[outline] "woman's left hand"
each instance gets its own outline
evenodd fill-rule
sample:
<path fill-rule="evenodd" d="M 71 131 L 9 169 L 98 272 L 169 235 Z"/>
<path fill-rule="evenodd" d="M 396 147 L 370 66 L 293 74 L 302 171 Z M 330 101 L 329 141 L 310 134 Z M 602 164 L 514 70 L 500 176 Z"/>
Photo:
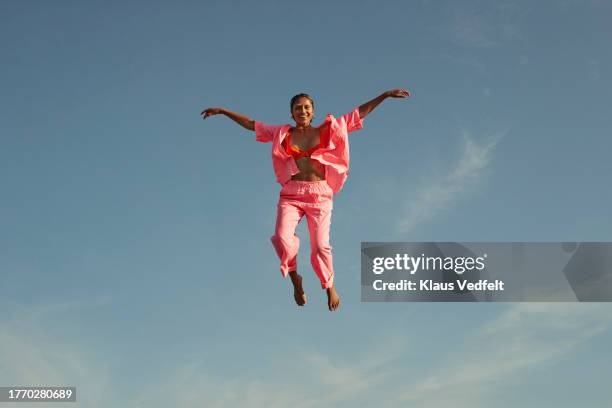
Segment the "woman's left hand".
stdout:
<path fill-rule="evenodd" d="M 384 93 L 387 97 L 402 98 L 408 97 L 410 96 L 410 92 L 408 90 L 399 88 L 397 89 L 390 90 Z"/>

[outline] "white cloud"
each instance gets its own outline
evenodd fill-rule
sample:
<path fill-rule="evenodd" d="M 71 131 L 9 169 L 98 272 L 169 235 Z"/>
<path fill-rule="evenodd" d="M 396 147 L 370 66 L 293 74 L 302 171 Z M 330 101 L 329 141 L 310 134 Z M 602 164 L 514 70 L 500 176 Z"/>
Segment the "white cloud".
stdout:
<path fill-rule="evenodd" d="M 407 215 L 398 224 L 398 233 L 405 233 L 411 231 L 421 224 L 427 221 L 440 212 L 450 207 L 455 201 L 459 199 L 473 186 L 480 181 L 486 168 L 489 164 L 496 145 L 506 132 L 502 132 L 485 142 L 477 142 L 466 132 L 464 132 L 463 148 L 462 155 L 455 167 L 448 172 L 444 177 L 424 181 L 421 188 L 411 192 L 408 201 Z"/>
<path fill-rule="evenodd" d="M 501 46 L 506 42 L 527 41 L 523 36 L 522 24 L 526 15 L 530 13 L 531 6 L 527 5 L 518 6 L 510 3 L 504 3 L 499 5 L 475 10 L 460 8 L 454 11 L 450 20 L 441 30 L 450 36 L 451 41 L 462 46 L 483 49 Z"/>
<path fill-rule="evenodd" d="M 603 304 L 571 303 L 522 303 L 512 307 L 475 333 L 466 337 L 465 342 L 466 346 L 458 348 L 453 356 L 441 366 L 400 396 L 397 401 L 398 405 L 409 403 L 424 407 L 452 406 L 457 407 L 481 405 L 488 394 L 503 391 L 504 384 L 510 381 L 520 381 L 516 374 L 541 364 L 563 358 L 589 340 L 612 326 L 612 318 L 609 305 Z"/>
<path fill-rule="evenodd" d="M 212 373 L 213 369 L 203 364 L 189 363 L 178 367 L 173 371 L 168 373 L 161 384 L 150 384 L 148 388 L 139 390 L 126 406 L 135 408 L 176 407 L 186 408 L 197 407 L 223 408 L 228 407 L 277 407 L 296 406 L 296 402 L 302 401 L 308 396 L 301 390 L 292 384 L 288 386 L 282 381 L 276 384 L 274 382 L 263 379 L 253 379 L 238 375 L 228 380 Z"/>
<path fill-rule="evenodd" d="M 346 403 L 352 401 L 356 402 L 367 395 L 378 395 L 382 390 L 383 392 L 388 388 L 384 384 L 392 380 L 397 380 L 397 373 L 386 369 L 393 360 L 405 354 L 408 347 L 405 337 L 388 334 L 383 338 L 377 344 L 363 350 L 358 357 L 351 362 L 342 361 L 323 354 L 310 351 L 303 352 L 311 368 L 311 381 L 320 381 L 328 387 L 329 392 L 320 394 L 303 405 L 297 405 L 302 408 L 311 408 L 325 406 L 335 406 L 341 402 Z M 384 396 L 380 397 L 384 400 Z"/>
<path fill-rule="evenodd" d="M 184 364 L 175 371 L 169 374 L 162 384 L 151 385 L 148 390 L 143 390 L 131 400 L 130 406 L 137 408 L 151 408 L 173 406 L 184 408 L 207 407 L 226 408 L 239 406 L 248 408 L 269 407 L 279 407 L 312 408 L 326 406 L 336 406 L 350 402 L 358 403 L 360 398 L 377 394 L 386 380 L 393 380 L 394 372 L 384 369 L 396 358 L 403 355 L 407 347 L 406 340 L 402 337 L 388 334 L 375 345 L 362 351 L 355 359 L 349 361 L 315 350 L 298 347 L 278 355 L 272 363 L 276 374 L 272 377 L 262 374 L 255 378 L 251 378 L 247 375 L 237 375 L 228 380 L 216 375 L 204 363 L 198 364 L 194 363 Z"/>
<path fill-rule="evenodd" d="M 451 24 L 451 28 L 454 41 L 461 45 L 470 46 L 480 48 L 488 48 L 498 45 L 497 41 L 493 40 L 493 29 L 489 21 L 476 13 L 458 13 L 453 18 Z"/>
<path fill-rule="evenodd" d="M 275 357 L 273 375 L 258 375 L 254 378 L 240 374 L 225 380 L 204 363 L 187 363 L 169 374 L 162 384 L 152 385 L 130 401 L 129 407 L 156 408 L 170 405 L 183 408 L 200 407 L 283 407 L 310 408 L 324 406 L 353 406 L 365 401 L 376 401 L 377 406 L 464 407 L 491 405 L 506 386 L 529 379 L 516 374 L 526 372 L 530 368 L 565 357 L 583 344 L 612 326 L 609 306 L 602 304 L 564 303 L 521 303 L 507 309 L 471 334 L 460 333 L 449 357 L 431 359 L 427 366 L 434 367 L 429 373 L 423 371 L 424 367 L 404 365 L 405 359 L 411 346 L 404 336 L 381 336 L 382 343 L 366 347 L 356 356 L 343 358 L 312 349 L 297 347 Z"/>
<path fill-rule="evenodd" d="M 22 313 L 3 322 L 0 331 L 0 383 L 13 385 L 44 384 L 77 384 L 80 403 L 65 406 L 147 408 L 168 407 L 283 407 L 310 408 L 322 406 L 352 406 L 364 400 L 379 401 L 378 406 L 468 407 L 481 405 L 491 394 L 505 392 L 505 384 L 529 380 L 517 374 L 542 364 L 553 362 L 567 355 L 612 326 L 612 318 L 609 305 L 578 303 L 522 303 L 509 308 L 471 334 L 460 333 L 449 357 L 430 359 L 425 367 L 405 364 L 409 351 L 416 352 L 404 335 L 384 333 L 377 342 L 362 348 L 357 355 L 335 356 L 329 353 L 297 345 L 275 356 L 270 363 L 269 373 L 245 366 L 245 372 L 223 374 L 219 367 L 203 361 L 180 364 L 155 383 L 151 382 L 127 395 L 119 395 L 110 370 L 84 345 L 60 336 L 53 336 L 36 325 L 47 316 L 41 307 L 37 307 L 35 313 Z M 87 301 L 76 301 L 50 306 L 47 310 L 56 315 L 58 310 L 71 310 L 68 305 L 86 306 Z M 459 166 L 455 174 L 465 175 L 478 165 Z M 409 327 L 410 318 L 402 315 L 397 322 L 398 327 Z M 260 355 L 252 361 L 264 361 Z M 94 306 L 105 301 L 93 301 Z"/>
<path fill-rule="evenodd" d="M 194 407 L 288 407 L 305 408 L 334 405 L 368 395 L 391 374 L 382 369 L 394 359 L 403 354 L 407 347 L 404 337 L 387 333 L 356 359 L 334 356 L 325 352 L 302 347 L 299 343 L 268 360 L 263 356 L 255 356 L 254 361 L 264 361 L 272 367 L 272 375 L 245 365 L 245 372 L 219 373 L 218 359 L 213 366 L 206 361 L 194 361 L 176 364 L 176 368 L 157 376 L 161 381 L 150 381 L 131 390 L 128 384 L 118 384 L 111 367 L 81 340 L 61 334 L 61 330 L 49 330 L 48 323 L 52 318 L 59 321 L 66 320 L 75 311 L 103 306 L 109 302 L 107 297 L 90 300 L 67 300 L 44 305 L 22 306 L 11 305 L 10 309 L 18 311 L 0 321 L 0 385 L 64 385 L 77 387 L 77 403 L 55 404 L 58 408 L 101 407 L 151 408 L 171 406 L 185 408 Z M 407 324 L 408 318 L 406 313 L 396 323 Z"/>
<path fill-rule="evenodd" d="M 85 307 L 97 307 L 106 303 L 109 298 L 100 298 L 91 300 L 80 300 L 64 301 L 28 307 L 11 306 L 18 311 L 12 314 L 5 313 L 0 323 L 0 383 L 4 386 L 77 386 L 77 403 L 53 403 L 58 407 L 109 407 L 108 392 L 113 388 L 109 386 L 111 377 L 109 367 L 88 350 L 87 346 L 65 335 L 57 334 L 61 331 L 62 323 L 70 311 Z M 55 325 L 53 332 L 48 329 Z M 10 308 L 2 307 L 5 312 Z M 20 407 L 25 405 L 19 402 Z"/>

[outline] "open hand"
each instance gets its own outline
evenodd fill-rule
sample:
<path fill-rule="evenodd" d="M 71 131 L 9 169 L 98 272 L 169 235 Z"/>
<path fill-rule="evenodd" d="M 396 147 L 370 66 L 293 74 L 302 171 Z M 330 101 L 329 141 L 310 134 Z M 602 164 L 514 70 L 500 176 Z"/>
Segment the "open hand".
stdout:
<path fill-rule="evenodd" d="M 222 108 L 209 108 L 202 111 L 201 114 L 203 117 L 203 119 L 205 119 L 209 116 L 216 115 L 222 113 Z"/>
<path fill-rule="evenodd" d="M 410 92 L 409 91 L 405 89 L 398 88 L 396 89 L 390 90 L 386 92 L 387 97 L 402 98 L 408 97 L 410 96 Z"/>

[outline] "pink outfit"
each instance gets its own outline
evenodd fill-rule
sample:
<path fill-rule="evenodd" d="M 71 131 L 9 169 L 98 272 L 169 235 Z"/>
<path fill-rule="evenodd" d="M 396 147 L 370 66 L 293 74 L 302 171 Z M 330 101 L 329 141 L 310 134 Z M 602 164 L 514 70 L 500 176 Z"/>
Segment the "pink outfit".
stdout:
<path fill-rule="evenodd" d="M 294 231 L 302 217 L 306 214 L 311 244 L 311 263 L 324 288 L 333 287 L 333 277 L 332 248 L 329 242 L 329 234 L 333 204 L 332 198 L 342 187 L 348 175 L 349 161 L 349 152 L 348 133 L 362 128 L 362 120 L 359 115 L 358 107 L 353 110 L 337 119 L 329 113 L 320 128 L 320 141 L 330 141 L 311 153 L 310 158 L 323 164 L 325 168 L 325 180 L 317 181 L 303 181 L 291 180 L 291 177 L 300 171 L 293 157 L 287 153 L 282 144 L 291 127 L 289 124 L 276 126 L 255 122 L 256 140 L 262 142 L 272 142 L 272 153 L 273 167 L 278 181 L 282 186 L 278 203 L 275 234 L 270 238 L 280 260 L 280 271 L 285 278 L 290 271 L 298 270 L 296 261 L 299 245 L 299 239 Z"/>
<path fill-rule="evenodd" d="M 341 189 L 348 175 L 349 161 L 349 151 L 348 134 L 353 131 L 361 129 L 363 122 L 359 115 L 359 111 L 356 107 L 353 111 L 338 118 L 334 118 L 331 114 L 327 114 L 324 123 L 320 126 L 321 140 L 329 140 L 329 145 L 316 150 L 312 153 L 311 158 L 316 160 L 325 165 L 325 178 L 335 194 Z M 260 122 L 255 122 L 256 140 L 262 142 L 272 142 L 272 158 L 274 171 L 278 182 L 283 185 L 299 172 L 297 165 L 292 157 L 286 153 L 281 145 L 292 125 L 267 125 Z"/>
<path fill-rule="evenodd" d="M 294 231 L 302 217 L 306 215 L 310 237 L 311 255 L 311 264 L 320 281 L 323 288 L 330 288 L 333 284 L 333 277 L 332 248 L 329 242 L 329 234 L 333 204 L 333 192 L 325 180 L 319 181 L 303 181 L 291 180 L 282 187 L 277 208 L 277 218 L 275 230 L 275 234 L 271 237 L 271 241 L 281 261 L 280 269 L 282 274 L 285 278 L 289 271 L 297 270 L 297 257 L 300 241 Z"/>

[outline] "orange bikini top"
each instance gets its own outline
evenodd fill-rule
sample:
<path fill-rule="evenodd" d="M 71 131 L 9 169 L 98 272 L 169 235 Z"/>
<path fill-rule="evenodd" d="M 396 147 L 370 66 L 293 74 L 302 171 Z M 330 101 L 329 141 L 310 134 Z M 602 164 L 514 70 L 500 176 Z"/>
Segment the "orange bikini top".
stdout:
<path fill-rule="evenodd" d="M 291 133 L 288 133 L 286 138 L 282 141 L 285 148 L 285 152 L 296 160 L 300 158 L 306 157 L 310 157 L 313 152 L 325 145 L 321 139 L 320 143 L 307 150 L 303 150 L 297 146 L 293 145 L 291 142 Z"/>

